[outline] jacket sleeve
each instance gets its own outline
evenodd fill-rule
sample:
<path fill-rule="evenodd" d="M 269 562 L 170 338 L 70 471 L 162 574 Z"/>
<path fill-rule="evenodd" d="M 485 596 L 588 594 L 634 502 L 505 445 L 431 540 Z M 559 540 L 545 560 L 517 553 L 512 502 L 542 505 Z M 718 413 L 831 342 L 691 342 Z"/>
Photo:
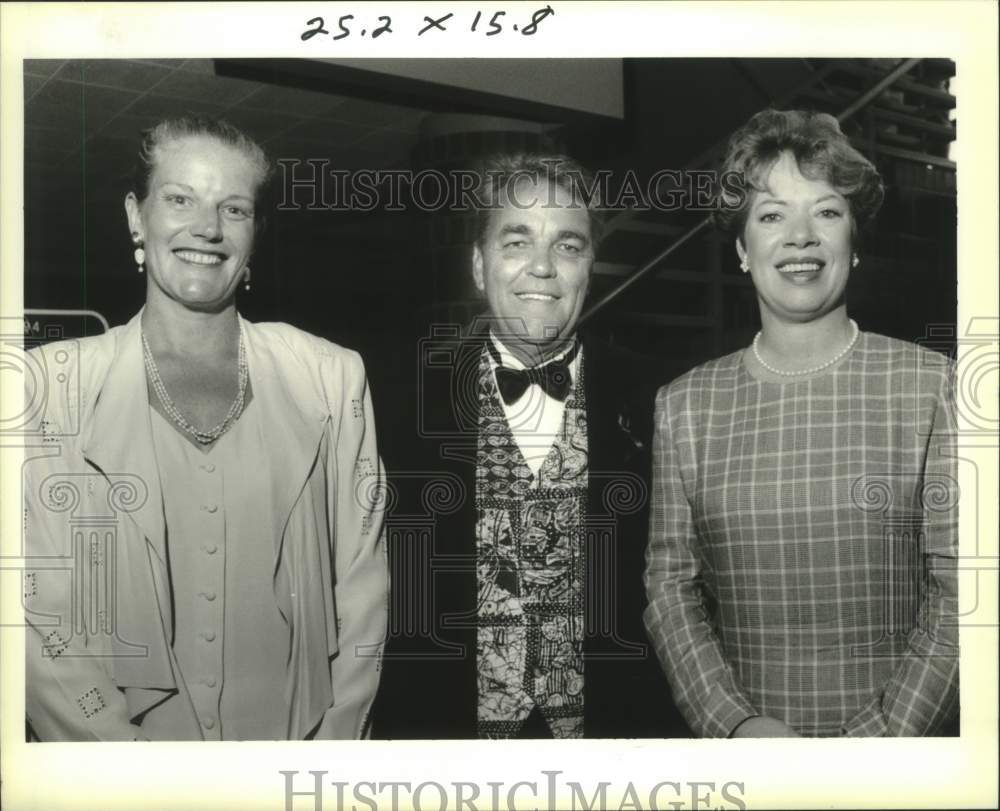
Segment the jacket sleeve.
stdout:
<path fill-rule="evenodd" d="M 24 552 L 26 559 L 24 578 L 26 685 L 26 714 L 34 734 L 43 741 L 127 741 L 145 739 L 139 727 L 130 722 L 125 696 L 111 677 L 109 637 L 94 625 L 93 606 L 100 604 L 95 590 L 106 580 L 105 562 L 91 534 L 79 529 L 74 533 L 69 517 L 96 472 L 89 470 L 65 433 L 54 385 L 49 392 L 50 404 L 34 427 L 44 448 L 28 450 L 22 478 L 24 510 Z"/>
<path fill-rule="evenodd" d="M 331 680 L 334 696 L 333 705 L 327 710 L 315 737 L 323 739 L 368 737 L 370 733 L 369 716 L 378 685 L 383 647 L 387 633 L 388 581 L 384 520 L 385 476 L 377 445 L 372 405 L 362 361 L 356 353 L 347 352 L 342 375 L 325 380 L 326 395 L 339 430 L 329 456 L 332 468 L 326 480 L 335 490 L 329 494 L 330 503 L 334 505 L 331 532 L 335 573 L 334 598 L 338 631 L 338 652 L 331 661 Z M 331 390 L 331 380 L 340 380 L 335 390 Z"/>
<path fill-rule="evenodd" d="M 700 737 L 728 737 L 745 719 L 759 714 L 747 698 L 731 665 L 727 662 L 704 605 L 701 582 L 702 567 L 690 502 L 684 486 L 680 446 L 684 439 L 677 435 L 678 410 L 688 408 L 683 390 L 674 394 L 666 387 L 657 398 L 653 444 L 653 474 L 649 543 L 647 548 L 645 582 L 649 604 L 644 614 L 647 630 L 670 682 L 675 700 L 689 726 Z"/>
<path fill-rule="evenodd" d="M 922 736 L 935 734 L 943 724 L 957 715 L 959 704 L 958 591 L 957 576 L 959 500 L 955 452 L 952 443 L 957 431 L 953 377 L 945 374 L 931 421 L 919 495 L 923 510 L 923 538 L 920 606 L 917 621 L 907 638 L 907 650 L 889 682 L 844 726 L 843 734 L 850 736 Z"/>

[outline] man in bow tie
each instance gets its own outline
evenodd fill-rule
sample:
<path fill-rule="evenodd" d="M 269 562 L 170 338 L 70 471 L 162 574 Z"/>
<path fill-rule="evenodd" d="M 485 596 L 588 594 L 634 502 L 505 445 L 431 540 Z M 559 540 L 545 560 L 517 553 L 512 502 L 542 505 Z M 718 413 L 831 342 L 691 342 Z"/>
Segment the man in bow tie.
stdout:
<path fill-rule="evenodd" d="M 480 175 L 477 239 L 471 251 L 473 280 L 486 301 L 487 314 L 453 347 L 447 381 L 426 373 L 418 397 L 422 411 L 417 459 L 398 456 L 405 444 L 388 435 L 384 450 L 397 503 L 389 522 L 393 617 L 374 723 L 374 736 L 391 738 L 660 737 L 687 735 L 643 630 L 643 558 L 647 534 L 647 506 L 653 399 L 659 378 L 633 356 L 578 336 L 577 326 L 589 286 L 600 230 L 590 174 L 564 156 L 518 155 L 493 159 Z M 425 417 L 447 403 L 446 418 L 430 428 Z"/>

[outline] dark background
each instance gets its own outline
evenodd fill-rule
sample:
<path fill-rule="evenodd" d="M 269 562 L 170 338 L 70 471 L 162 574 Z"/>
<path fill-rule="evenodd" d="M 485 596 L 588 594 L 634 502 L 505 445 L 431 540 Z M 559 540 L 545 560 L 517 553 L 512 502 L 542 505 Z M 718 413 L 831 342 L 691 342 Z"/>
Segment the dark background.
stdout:
<path fill-rule="evenodd" d="M 702 59 L 621 59 L 625 113 L 622 119 L 317 62 L 292 60 L 30 60 L 25 63 L 25 307 L 97 310 L 113 325 L 126 322 L 144 302 L 145 278 L 136 273 L 123 206 L 142 129 L 169 115 L 199 113 L 224 117 L 261 141 L 274 158 L 324 159 L 335 169 L 462 169 L 489 152 L 514 149 L 560 150 L 619 178 L 631 168 L 641 179 L 660 169 L 712 168 L 728 135 L 764 106 L 813 108 L 839 114 L 899 62 L 891 59 Z M 403 211 L 272 211 L 253 257 L 253 290 L 239 293 L 239 309 L 252 320 L 282 320 L 363 352 L 372 375 L 376 399 L 407 395 L 399 371 L 417 361 L 418 341 L 440 323 L 465 324 L 482 308 L 469 274 L 472 220 L 459 212 L 423 213 L 411 207 Z M 954 98 L 948 91 L 953 62 L 927 58 L 842 125 L 858 146 L 880 168 L 887 188 L 886 201 L 848 287 L 849 311 L 863 329 L 908 340 L 949 335 L 957 316 L 955 166 L 948 157 L 954 134 Z M 706 230 L 591 318 L 587 326 L 610 341 L 660 358 L 664 381 L 707 359 L 747 345 L 758 327 L 756 299 L 729 240 Z M 651 212 L 616 216 L 597 258 L 591 304 L 705 217 L 698 212 Z M 95 321 L 79 321 L 65 329 L 80 335 L 95 329 Z M 537 82 L 554 80 L 542 69 Z"/>

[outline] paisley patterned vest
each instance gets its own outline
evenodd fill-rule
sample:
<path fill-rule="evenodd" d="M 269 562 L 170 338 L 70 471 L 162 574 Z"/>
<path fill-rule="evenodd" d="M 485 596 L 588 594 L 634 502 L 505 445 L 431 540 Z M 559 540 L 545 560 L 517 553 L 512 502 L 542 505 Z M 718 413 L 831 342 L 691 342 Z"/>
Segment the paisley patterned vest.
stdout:
<path fill-rule="evenodd" d="M 535 479 L 527 465 L 507 423 L 486 349 L 479 364 L 479 410 L 476 473 L 477 610 L 478 736 L 499 739 L 515 735 L 536 706 L 555 738 L 583 737 L 584 668 L 583 664 L 585 555 L 584 522 L 587 507 L 588 463 L 586 407 L 584 399 L 584 360 L 581 355 L 578 371 L 565 406 L 563 427 Z"/>

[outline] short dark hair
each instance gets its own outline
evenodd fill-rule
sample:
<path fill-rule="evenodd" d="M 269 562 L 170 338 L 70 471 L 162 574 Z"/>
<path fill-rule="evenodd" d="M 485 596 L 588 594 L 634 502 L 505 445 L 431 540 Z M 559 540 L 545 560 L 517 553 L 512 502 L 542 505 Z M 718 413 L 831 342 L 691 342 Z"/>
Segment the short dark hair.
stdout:
<path fill-rule="evenodd" d="M 139 201 L 145 200 L 149 193 L 149 183 L 156 165 L 158 149 L 166 143 L 188 137 L 207 136 L 242 152 L 258 170 L 260 178 L 254 194 L 258 201 L 273 177 L 273 166 L 264 149 L 250 136 L 225 120 L 208 117 L 188 115 L 163 119 L 151 128 L 143 131 L 133 177 L 133 191 Z"/>
<path fill-rule="evenodd" d="M 716 225 L 722 230 L 741 239 L 745 228 L 752 191 L 763 191 L 768 173 L 784 151 L 791 153 L 803 175 L 811 179 L 824 179 L 847 200 L 851 212 L 854 235 L 868 227 L 883 202 L 884 188 L 879 173 L 873 164 L 851 145 L 834 117 L 826 113 L 797 110 L 781 111 L 765 108 L 731 136 L 719 177 L 735 174 L 743 177 L 746 194 L 735 195 L 721 184 L 714 216 Z"/>
<path fill-rule="evenodd" d="M 481 204 L 476 213 L 476 242 L 482 247 L 489 229 L 491 212 L 499 205 L 512 184 L 525 180 L 531 180 L 536 183 L 546 182 L 567 190 L 588 212 L 592 242 L 595 252 L 603 234 L 603 216 L 600 210 L 601 202 L 594 174 L 580 163 L 566 155 L 556 153 L 522 152 L 496 154 L 483 161 L 477 168 L 479 180 L 475 199 Z"/>

